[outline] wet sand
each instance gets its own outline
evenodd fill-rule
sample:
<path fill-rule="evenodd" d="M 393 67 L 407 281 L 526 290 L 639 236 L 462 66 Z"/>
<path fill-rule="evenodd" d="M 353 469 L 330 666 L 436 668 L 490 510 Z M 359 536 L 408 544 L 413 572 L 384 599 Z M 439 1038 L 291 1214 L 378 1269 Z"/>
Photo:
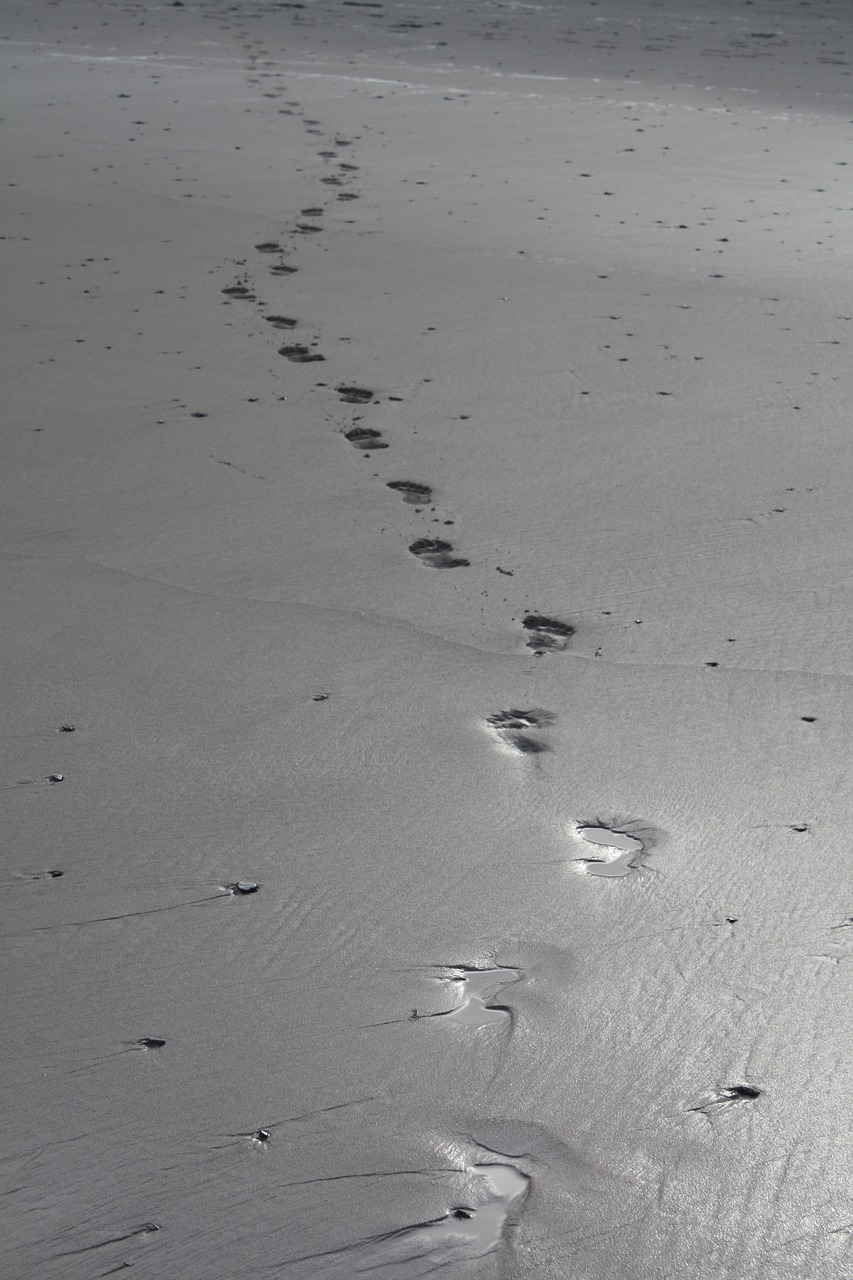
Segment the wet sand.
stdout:
<path fill-rule="evenodd" d="M 151 1277 L 426 1275 L 604 1280 L 851 1280 L 849 1160 L 851 893 L 849 470 L 851 15 L 844 3 L 651 6 L 360 3 L 117 5 L 10 5 L 4 44 L 5 196 L 4 669 L 2 930 L 6 955 L 5 1275 L 79 1279 L 128 1271 Z"/>

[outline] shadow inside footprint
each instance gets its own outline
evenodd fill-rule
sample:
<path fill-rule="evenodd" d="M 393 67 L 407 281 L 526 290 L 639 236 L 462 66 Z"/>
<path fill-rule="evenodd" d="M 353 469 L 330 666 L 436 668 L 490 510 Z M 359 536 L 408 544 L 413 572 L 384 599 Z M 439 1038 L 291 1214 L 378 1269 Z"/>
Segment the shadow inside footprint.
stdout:
<path fill-rule="evenodd" d="M 269 315 L 264 317 L 267 323 L 271 324 L 274 328 L 281 329 L 293 329 L 298 323 L 296 319 L 289 317 L 277 315 Z"/>
<path fill-rule="evenodd" d="M 277 242 L 270 241 L 255 245 L 255 247 L 258 252 L 265 254 L 280 253 L 282 250 L 282 246 Z"/>
<path fill-rule="evenodd" d="M 602 877 L 624 877 L 638 868 L 645 846 L 642 840 L 627 833 L 601 826 L 580 824 L 577 828 L 578 834 L 585 840 L 590 843 L 619 851 L 616 857 L 608 860 L 598 859 L 581 859 L 587 873 Z"/>
<path fill-rule="evenodd" d="M 344 437 L 358 449 L 366 450 L 383 449 L 389 446 L 381 437 L 381 432 L 373 428 L 355 427 L 344 433 Z"/>
<path fill-rule="evenodd" d="M 411 481 L 402 480 L 387 482 L 387 487 L 400 493 L 405 502 L 415 505 L 425 503 L 431 499 L 433 491 L 430 486 Z"/>
<path fill-rule="evenodd" d="M 365 404 L 370 402 L 374 396 L 374 391 L 356 386 L 341 385 L 335 388 L 338 393 L 340 398 L 344 403 L 355 404 Z"/>
<path fill-rule="evenodd" d="M 527 711 L 511 709 L 495 713 L 487 717 L 486 722 L 495 733 L 502 744 L 510 746 L 522 754 L 535 754 L 549 750 L 549 746 L 532 736 L 526 731 L 544 728 L 556 718 L 553 713 L 539 709 Z"/>
<path fill-rule="evenodd" d="M 436 568 L 468 567 L 471 562 L 466 559 L 452 556 L 453 549 L 452 544 L 443 540 L 425 538 L 421 538 L 409 545 L 409 551 L 427 565 Z"/>
<path fill-rule="evenodd" d="M 230 298 L 255 301 L 255 295 L 248 286 L 239 284 L 225 287 L 220 291 L 225 295 Z"/>
<path fill-rule="evenodd" d="M 298 269 L 297 268 L 285 263 L 280 263 L 271 267 L 270 271 L 272 275 L 282 276 L 296 273 Z"/>
<path fill-rule="evenodd" d="M 538 614 L 529 614 L 523 618 L 522 625 L 529 634 L 527 641 L 527 646 L 539 652 L 547 650 L 562 651 L 567 648 L 568 640 L 575 633 L 575 628 L 570 624 Z"/>
<path fill-rule="evenodd" d="M 278 353 L 292 362 L 299 363 L 306 363 L 324 361 L 325 357 L 321 354 L 311 351 L 307 346 L 297 344 L 290 346 L 284 346 L 280 348 Z"/>

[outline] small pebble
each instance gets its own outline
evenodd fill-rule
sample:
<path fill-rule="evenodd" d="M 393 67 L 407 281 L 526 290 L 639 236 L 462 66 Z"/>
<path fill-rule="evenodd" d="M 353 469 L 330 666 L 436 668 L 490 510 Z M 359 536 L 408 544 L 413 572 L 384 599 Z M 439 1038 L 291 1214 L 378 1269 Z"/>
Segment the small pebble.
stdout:
<path fill-rule="evenodd" d="M 52 783 L 56 783 L 60 782 L 64 780 L 64 775 L 60 773 L 56 772 L 49 775 L 48 781 Z"/>
<path fill-rule="evenodd" d="M 74 732 L 76 727 L 72 724 L 68 723 L 61 724 L 61 731 L 66 733 L 70 733 Z"/>
<path fill-rule="evenodd" d="M 166 1039 L 159 1037 L 150 1037 L 146 1036 L 139 1039 L 136 1043 L 141 1047 L 148 1049 L 155 1049 L 163 1047 L 166 1043 Z"/>
<path fill-rule="evenodd" d="M 231 886 L 233 892 L 243 894 L 250 894 L 256 892 L 259 887 L 258 883 L 250 880 L 239 880 Z"/>

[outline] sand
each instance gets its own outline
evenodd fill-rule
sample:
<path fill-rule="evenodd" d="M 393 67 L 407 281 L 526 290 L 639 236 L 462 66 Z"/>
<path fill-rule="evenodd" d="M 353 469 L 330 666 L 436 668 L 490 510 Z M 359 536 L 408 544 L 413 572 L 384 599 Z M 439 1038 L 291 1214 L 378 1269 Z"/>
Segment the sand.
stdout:
<path fill-rule="evenodd" d="M 35 1 L 7 6 L 3 53 L 5 332 L 3 871 L 5 975 L 4 1275 L 79 1280 L 128 1270 L 146 1277 L 535 1277 L 539 1280 L 850 1280 L 851 893 L 849 465 L 851 14 L 847 4 L 486 3 L 131 4 Z"/>

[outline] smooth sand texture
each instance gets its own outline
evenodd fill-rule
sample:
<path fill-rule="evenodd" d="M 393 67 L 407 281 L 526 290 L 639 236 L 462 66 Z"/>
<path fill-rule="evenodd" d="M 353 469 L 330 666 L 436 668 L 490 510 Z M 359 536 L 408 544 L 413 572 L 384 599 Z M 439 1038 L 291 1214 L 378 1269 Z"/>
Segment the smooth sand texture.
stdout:
<path fill-rule="evenodd" d="M 851 763 L 850 495 L 851 10 L 846 3 L 471 3 L 133 4 L 32 0 L 6 6 L 3 51 L 5 332 L 3 870 L 5 1077 L 3 1275 L 51 1280 L 118 1274 L 187 1280 L 373 1275 L 556 1280 L 849 1280 L 853 1274 L 850 1143 Z M 444 1015 L 460 1003 L 441 975 L 491 969 L 521 975 L 482 1002 L 510 1013 L 482 1026 Z M 622 848 L 626 874 L 599 873 Z"/>

